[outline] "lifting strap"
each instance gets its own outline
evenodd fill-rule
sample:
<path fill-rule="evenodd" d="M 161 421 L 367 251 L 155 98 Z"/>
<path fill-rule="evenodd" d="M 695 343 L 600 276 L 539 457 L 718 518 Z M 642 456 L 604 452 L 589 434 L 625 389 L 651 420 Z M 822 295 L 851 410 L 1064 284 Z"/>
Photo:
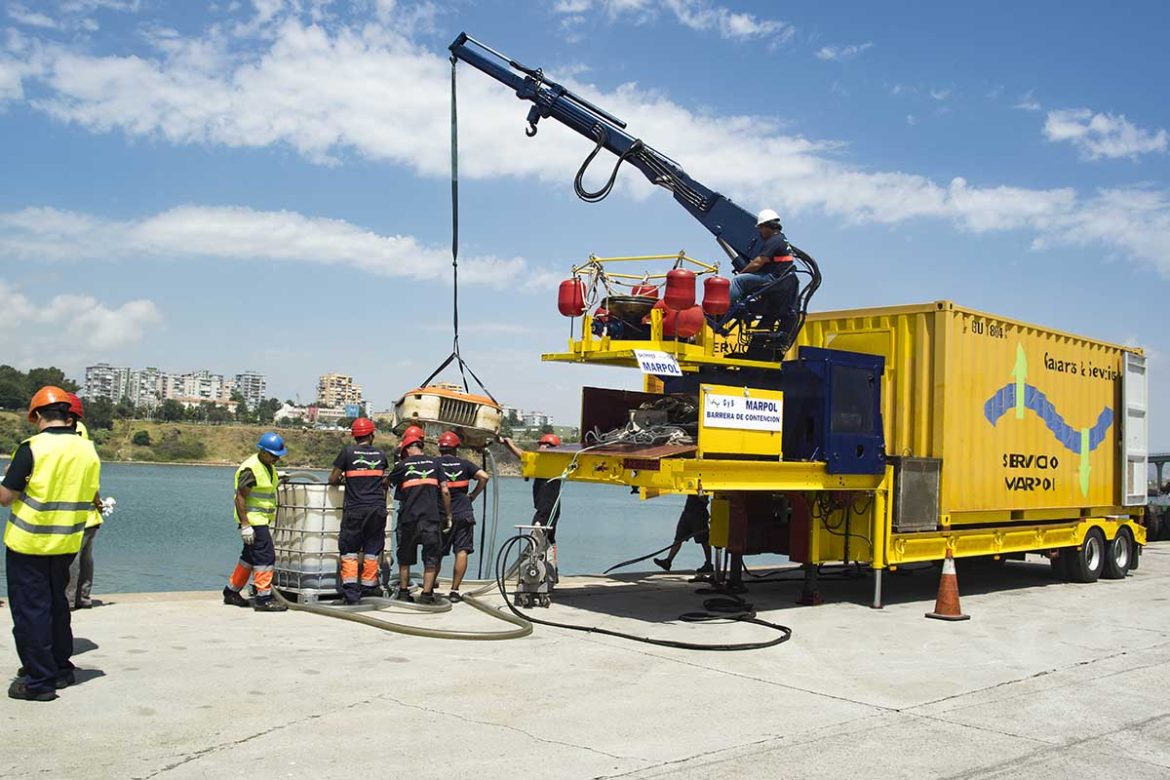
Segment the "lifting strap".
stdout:
<path fill-rule="evenodd" d="M 426 386 L 454 361 L 458 364 L 465 392 L 470 392 L 467 377 L 468 373 L 486 396 L 498 404 L 495 398 L 462 357 L 460 353 L 459 332 L 458 265 L 459 232 L 458 189 L 458 139 L 456 70 L 457 60 L 453 55 L 451 60 L 451 167 L 452 233 L 453 301 L 453 339 L 452 352 L 421 385 Z"/>

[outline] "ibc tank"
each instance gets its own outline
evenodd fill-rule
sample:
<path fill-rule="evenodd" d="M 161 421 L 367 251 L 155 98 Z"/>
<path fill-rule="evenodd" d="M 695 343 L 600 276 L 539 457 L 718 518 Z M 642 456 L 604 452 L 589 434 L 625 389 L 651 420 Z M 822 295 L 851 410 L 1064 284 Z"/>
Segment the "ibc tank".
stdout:
<path fill-rule="evenodd" d="M 319 595 L 336 595 L 339 591 L 339 556 L 337 542 L 344 500 L 344 487 L 332 486 L 322 483 L 289 481 L 279 484 L 277 491 L 277 513 L 271 529 L 275 551 L 274 587 L 285 593 L 296 594 L 298 602 L 315 601 Z M 388 507 L 385 554 L 389 556 L 392 549 L 392 510 Z"/>

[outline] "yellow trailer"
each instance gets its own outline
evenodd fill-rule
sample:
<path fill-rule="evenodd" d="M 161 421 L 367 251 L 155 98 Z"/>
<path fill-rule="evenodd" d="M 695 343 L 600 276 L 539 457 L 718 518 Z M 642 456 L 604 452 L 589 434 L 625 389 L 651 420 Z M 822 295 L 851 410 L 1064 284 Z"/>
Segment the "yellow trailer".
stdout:
<path fill-rule="evenodd" d="M 737 556 L 774 552 L 808 565 L 838 561 L 866 563 L 875 571 L 875 606 L 880 606 L 881 572 L 905 563 L 977 556 L 1018 557 L 1030 552 L 1049 556 L 1057 576 L 1077 582 L 1122 576 L 1137 563 L 1146 532 L 1140 523 L 1146 498 L 1146 378 L 1143 352 L 968 309 L 944 301 L 918 305 L 811 314 L 782 366 L 732 353 L 735 340 L 717 337 L 708 327 L 688 341 L 662 338 L 662 313 L 651 311 L 648 338 L 636 341 L 599 337 L 588 315 L 567 352 L 544 355 L 545 360 L 643 367 L 646 393 L 584 387 L 580 444 L 524 456 L 524 475 L 636 486 L 646 498 L 665 493 L 712 495 L 711 543 Z M 651 446 L 628 441 L 596 441 L 591 436 L 627 423 L 664 396 L 694 405 L 697 417 L 694 435 Z"/>

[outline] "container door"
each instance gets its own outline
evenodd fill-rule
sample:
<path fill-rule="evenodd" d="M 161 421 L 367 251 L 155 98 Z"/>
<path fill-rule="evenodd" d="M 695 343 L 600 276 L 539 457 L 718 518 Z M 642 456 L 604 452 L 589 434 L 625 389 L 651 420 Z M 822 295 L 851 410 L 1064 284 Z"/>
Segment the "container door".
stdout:
<path fill-rule="evenodd" d="M 1147 504 L 1148 442 L 1148 425 L 1147 414 L 1148 406 L 1146 357 L 1126 351 L 1123 356 L 1124 373 L 1123 382 L 1123 399 L 1124 415 L 1122 419 L 1122 429 L 1123 461 L 1125 465 L 1123 492 L 1125 506 L 1138 506 Z"/>

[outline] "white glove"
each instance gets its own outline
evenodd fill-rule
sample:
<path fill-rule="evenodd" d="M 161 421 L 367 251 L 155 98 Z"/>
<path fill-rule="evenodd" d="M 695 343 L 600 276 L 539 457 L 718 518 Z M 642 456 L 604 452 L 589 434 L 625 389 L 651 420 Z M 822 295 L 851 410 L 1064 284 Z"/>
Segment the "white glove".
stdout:
<path fill-rule="evenodd" d="M 442 533 L 446 534 L 450 532 L 452 528 L 453 524 L 453 519 L 451 514 L 446 514 L 444 520 L 442 528 Z"/>
<path fill-rule="evenodd" d="M 240 527 L 240 534 L 245 545 L 253 545 L 255 538 L 255 531 L 253 527 L 249 525 Z"/>
<path fill-rule="evenodd" d="M 102 506 L 100 511 L 103 517 L 108 517 L 112 514 L 117 503 L 115 498 L 107 496 L 108 497 L 103 498 L 101 502 Z"/>

